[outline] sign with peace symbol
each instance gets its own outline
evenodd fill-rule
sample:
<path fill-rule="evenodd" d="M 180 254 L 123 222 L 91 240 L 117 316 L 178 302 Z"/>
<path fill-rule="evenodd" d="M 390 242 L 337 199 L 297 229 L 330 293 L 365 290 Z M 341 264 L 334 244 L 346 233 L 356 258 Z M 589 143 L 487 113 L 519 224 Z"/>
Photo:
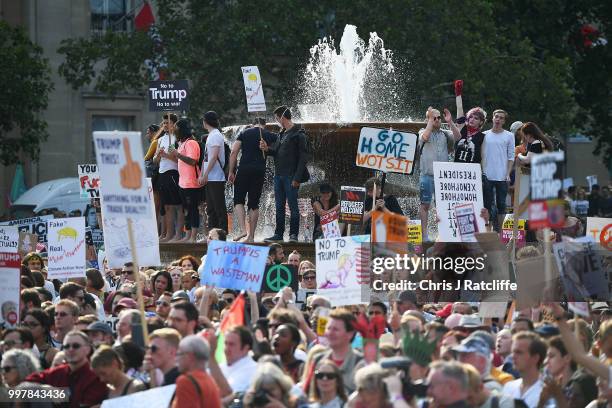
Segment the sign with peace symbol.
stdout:
<path fill-rule="evenodd" d="M 264 274 L 264 278 L 262 282 L 262 292 L 278 292 L 283 288 L 288 286 L 292 288 L 294 292 L 297 292 L 298 288 L 297 270 L 295 266 L 286 264 L 276 264 L 268 266 Z"/>

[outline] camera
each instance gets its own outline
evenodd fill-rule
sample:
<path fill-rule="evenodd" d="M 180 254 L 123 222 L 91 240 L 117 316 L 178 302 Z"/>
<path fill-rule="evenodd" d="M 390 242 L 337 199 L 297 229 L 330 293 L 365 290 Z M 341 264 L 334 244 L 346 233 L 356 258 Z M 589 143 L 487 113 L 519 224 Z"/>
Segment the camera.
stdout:
<path fill-rule="evenodd" d="M 398 371 L 402 373 L 400 376 L 402 383 L 402 393 L 407 402 L 414 397 L 425 398 L 427 395 L 427 385 L 421 381 L 413 382 L 411 381 L 409 372 L 412 364 L 412 359 L 405 357 L 391 357 L 387 358 L 384 358 L 379 361 L 382 368 L 388 371 L 389 375 L 394 375 Z"/>

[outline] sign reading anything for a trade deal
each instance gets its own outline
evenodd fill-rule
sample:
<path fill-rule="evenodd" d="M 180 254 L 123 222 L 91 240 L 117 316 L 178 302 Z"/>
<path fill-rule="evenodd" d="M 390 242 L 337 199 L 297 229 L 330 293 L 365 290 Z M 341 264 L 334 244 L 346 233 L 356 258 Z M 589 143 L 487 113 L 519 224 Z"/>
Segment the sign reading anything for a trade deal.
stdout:
<path fill-rule="evenodd" d="M 20 283 L 20 269 L 17 267 L 8 267 L 0 266 L 0 307 L 1 315 L 0 324 L 7 328 L 15 328 L 19 321 Z"/>
<path fill-rule="evenodd" d="M 266 266 L 261 287 L 261 292 L 266 293 L 277 293 L 285 287 L 291 287 L 294 293 L 297 293 L 299 285 L 297 268 L 293 265 L 287 264 L 274 264 Z"/>
<path fill-rule="evenodd" d="M 218 241 L 211 241 L 208 245 L 208 249 L 203 271 L 200 275 L 202 284 L 217 287 L 238 290 L 250 290 L 256 292 L 260 291 L 262 284 L 269 248 L 265 247 L 232 242 Z"/>
<path fill-rule="evenodd" d="M 413 174 L 414 162 L 418 138 L 415 134 L 388 129 L 384 129 L 363 127 L 360 132 L 356 161 L 357 166 L 378 170 L 387 173 Z"/>
<path fill-rule="evenodd" d="M 587 217 L 586 231 L 585 235 L 593 238 L 593 240 L 601 245 L 605 249 L 612 251 L 612 218 L 591 217 Z"/>
<path fill-rule="evenodd" d="M 154 217 L 150 210 L 149 197 L 145 180 L 144 163 L 141 159 L 143 155 L 139 132 L 114 132 L 93 132 L 98 169 L 100 177 L 100 193 L 102 210 L 105 217 L 116 217 L 136 219 Z"/>
<path fill-rule="evenodd" d="M 188 80 L 171 80 L 169 81 L 150 81 L 148 90 L 149 98 L 149 111 L 187 111 L 189 107 L 189 97 Z"/>
<path fill-rule="evenodd" d="M 45 243 L 47 242 L 47 221 L 55 218 L 53 215 L 46 215 L 44 216 L 39 216 L 22 219 L 8 221 L 6 222 L 0 223 L 0 226 L 16 226 L 20 232 L 25 231 L 38 236 L 38 242 Z"/>
<path fill-rule="evenodd" d="M 333 238 L 341 236 L 338 220 L 338 213 L 335 209 L 325 214 L 320 217 L 320 221 L 324 238 Z"/>
<path fill-rule="evenodd" d="M 127 218 L 123 217 L 107 217 L 103 210 L 102 215 L 104 248 L 109 268 L 120 268 L 127 262 L 134 262 L 129 241 Z M 132 227 L 135 240 L 135 248 L 138 255 L 138 265 L 154 266 L 161 265 L 159 249 L 159 242 L 157 224 L 154 216 L 146 218 L 139 218 L 132 220 Z M 150 178 L 146 178 L 147 189 L 149 200 L 150 214 L 155 214 L 152 187 Z M 97 234 L 102 231 L 100 229 L 92 230 L 92 238 L 96 246 L 96 240 L 101 239 Z M 102 198 L 101 204 L 105 203 Z"/>
<path fill-rule="evenodd" d="M 18 253 L 18 248 L 19 232 L 16 226 L 0 226 L 0 252 L 9 253 Z"/>
<path fill-rule="evenodd" d="M 261 77 L 257 66 L 247 66 L 241 68 L 242 70 L 248 112 L 266 112 L 266 106 Z"/>
<path fill-rule="evenodd" d="M 100 180 L 96 164 L 78 164 L 77 167 L 80 186 L 80 194 L 81 198 L 99 198 L 99 184 Z"/>
<path fill-rule="evenodd" d="M 82 277 L 86 276 L 86 254 L 85 231 L 85 219 L 82 217 L 74 217 L 50 220 L 48 224 L 48 275 L 50 279 Z"/>
<path fill-rule="evenodd" d="M 512 214 L 506 214 L 504 220 L 502 227 L 501 235 L 501 239 L 503 243 L 507 244 L 512 239 L 513 233 L 514 220 Z M 526 241 L 526 229 L 525 231 L 526 220 L 520 218 L 518 222 L 517 239 L 517 248 L 525 247 Z"/>
<path fill-rule="evenodd" d="M 316 263 L 317 293 L 327 297 L 334 307 L 338 306 L 358 304 L 362 303 L 362 287 L 369 284 L 369 254 L 368 249 L 369 235 L 315 240 L 316 254 Z"/>
<path fill-rule="evenodd" d="M 350 224 L 356 224 L 361 225 L 364 212 L 364 205 L 366 194 L 366 189 L 363 187 L 345 186 L 341 186 L 340 201 L 340 209 L 339 222 Z"/>
<path fill-rule="evenodd" d="M 469 163 L 433 162 L 434 175 L 436 208 L 440 221 L 438 225 L 439 231 L 439 237 L 442 242 L 460 242 L 461 240 L 454 209 L 455 205 L 473 203 L 478 231 L 485 231 L 484 219 L 479 216 L 483 207 L 482 178 L 480 164 Z"/>
<path fill-rule="evenodd" d="M 476 215 L 474 212 L 474 207 L 473 203 L 469 203 L 465 204 L 459 204 L 455 206 L 455 217 L 460 237 L 462 242 L 476 242 L 475 234 L 479 231 L 476 219 Z"/>

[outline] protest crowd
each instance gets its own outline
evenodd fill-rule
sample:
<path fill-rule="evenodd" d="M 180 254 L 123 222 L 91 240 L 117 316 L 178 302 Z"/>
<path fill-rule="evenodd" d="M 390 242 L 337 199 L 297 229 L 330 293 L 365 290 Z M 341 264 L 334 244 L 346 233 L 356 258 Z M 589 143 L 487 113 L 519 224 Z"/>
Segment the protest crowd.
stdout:
<path fill-rule="evenodd" d="M 308 178 L 308 134 L 292 120 L 291 109 L 283 105 L 273 112 L 281 131 L 278 135 L 266 129 L 266 121 L 260 117 L 228 147 L 221 131 L 219 114 L 210 111 L 202 118 L 207 135 L 202 141 L 194 137 L 189 120 L 165 113 L 162 123 L 146 129 L 150 144 L 143 165 L 152 181 L 160 243 L 197 242 L 202 220 L 209 249 L 229 243 L 254 243 L 268 156 L 274 163 L 275 232 L 265 242 L 266 266 L 291 265 L 297 272 L 298 284 L 271 291 L 207 285 L 208 262 L 227 255 L 185 253 L 178 259 L 160 266 L 125 264 L 120 268 L 110 268 L 107 259 L 88 269 L 82 278 L 49 279 L 50 258 L 43 247 L 22 257 L 19 323 L 3 327 L 1 349 L 2 402 L 10 390 L 57 387 L 69 390 L 67 407 L 96 406 L 175 384 L 167 396 L 172 407 L 355 408 L 565 407 L 572 408 L 612 407 L 612 310 L 609 299 L 592 299 L 580 313 L 567 296 L 555 295 L 524 308 L 510 298 L 495 315 L 487 303 L 452 296 L 443 291 L 397 290 L 365 301 L 339 305 L 322 290 L 319 262 L 287 249 L 299 239 L 298 189 Z M 484 131 L 488 113 L 478 106 L 463 113 L 461 81 L 456 83 L 457 110 L 455 116 L 447 109 L 428 108 L 425 127 L 418 133 L 419 209 L 413 209 L 421 220 L 421 249 L 433 257 L 466 250 L 456 256 L 468 256 L 469 246 L 429 236 L 428 219 L 435 208 L 434 162 L 450 162 L 480 165 L 484 210 L 479 214 L 489 234 L 495 234 L 500 243 L 517 178 L 539 155 L 564 149 L 534 123 L 509 122 L 509 114 L 500 108 L 493 111 L 490 129 Z M 587 217 L 612 217 L 610 186 L 591 185 L 589 195 L 584 187 L 572 186 L 562 191 L 565 214 L 563 225 L 547 230 L 549 237 L 526 226 L 523 244 L 516 252 L 516 260 L 542 257 L 548 243 L 587 236 Z M 404 214 L 396 196 L 386 194 L 378 177 L 365 181 L 364 209 L 361 224 L 352 235 L 369 235 L 374 228 L 375 212 Z M 341 207 L 337 187 L 324 182 L 311 202 L 315 218 L 312 240 L 327 237 L 320 220 Z M 229 234 L 225 184 L 233 184 L 233 216 L 238 220 L 238 231 Z M 426 280 L 441 281 L 448 277 L 434 267 L 416 274 Z M 344 224 L 339 223 L 340 237 L 350 233 Z M 555 292 L 562 284 L 559 278 L 548 290 Z M 289 220 L 288 241 L 284 241 L 286 216 Z M 144 316 L 139 307 L 139 299 L 144 303 Z"/>

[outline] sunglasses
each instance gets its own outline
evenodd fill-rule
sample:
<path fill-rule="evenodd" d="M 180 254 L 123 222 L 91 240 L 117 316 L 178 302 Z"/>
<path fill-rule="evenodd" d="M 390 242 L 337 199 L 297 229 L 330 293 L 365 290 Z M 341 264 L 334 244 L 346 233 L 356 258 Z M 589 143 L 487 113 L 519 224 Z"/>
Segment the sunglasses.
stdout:
<path fill-rule="evenodd" d="M 436 116 L 432 119 L 437 120 L 441 120 L 441 116 Z"/>
<path fill-rule="evenodd" d="M 132 275 L 133 273 L 133 271 L 123 271 L 122 270 L 121 275 Z"/>
<path fill-rule="evenodd" d="M 158 346 L 154 345 L 150 345 L 152 346 L 148 346 L 145 348 L 151 351 L 151 353 L 155 353 L 159 350 Z"/>
<path fill-rule="evenodd" d="M 167 307 L 171 305 L 167 302 L 165 301 L 161 301 L 160 300 L 156 301 L 156 303 L 157 306 L 162 306 Z"/>
<path fill-rule="evenodd" d="M 62 345 L 62 350 L 69 350 L 71 349 L 76 350 L 80 349 L 83 345 L 79 343 L 68 343 Z"/>
<path fill-rule="evenodd" d="M 315 378 L 319 380 L 330 380 L 335 379 L 337 378 L 337 374 L 332 372 L 322 372 L 319 371 L 315 372 Z"/>
<path fill-rule="evenodd" d="M 312 281 L 316 279 L 316 276 L 314 275 L 310 275 L 306 276 L 303 276 L 302 279 L 304 281 Z"/>
<path fill-rule="evenodd" d="M 382 315 L 384 314 L 380 311 L 376 310 L 371 310 L 373 311 L 369 311 L 368 314 L 369 316 Z"/>
<path fill-rule="evenodd" d="M 5 367 L 1 367 L 2 372 L 6 374 L 7 373 L 16 368 L 17 367 L 11 366 L 3 366 Z"/>

